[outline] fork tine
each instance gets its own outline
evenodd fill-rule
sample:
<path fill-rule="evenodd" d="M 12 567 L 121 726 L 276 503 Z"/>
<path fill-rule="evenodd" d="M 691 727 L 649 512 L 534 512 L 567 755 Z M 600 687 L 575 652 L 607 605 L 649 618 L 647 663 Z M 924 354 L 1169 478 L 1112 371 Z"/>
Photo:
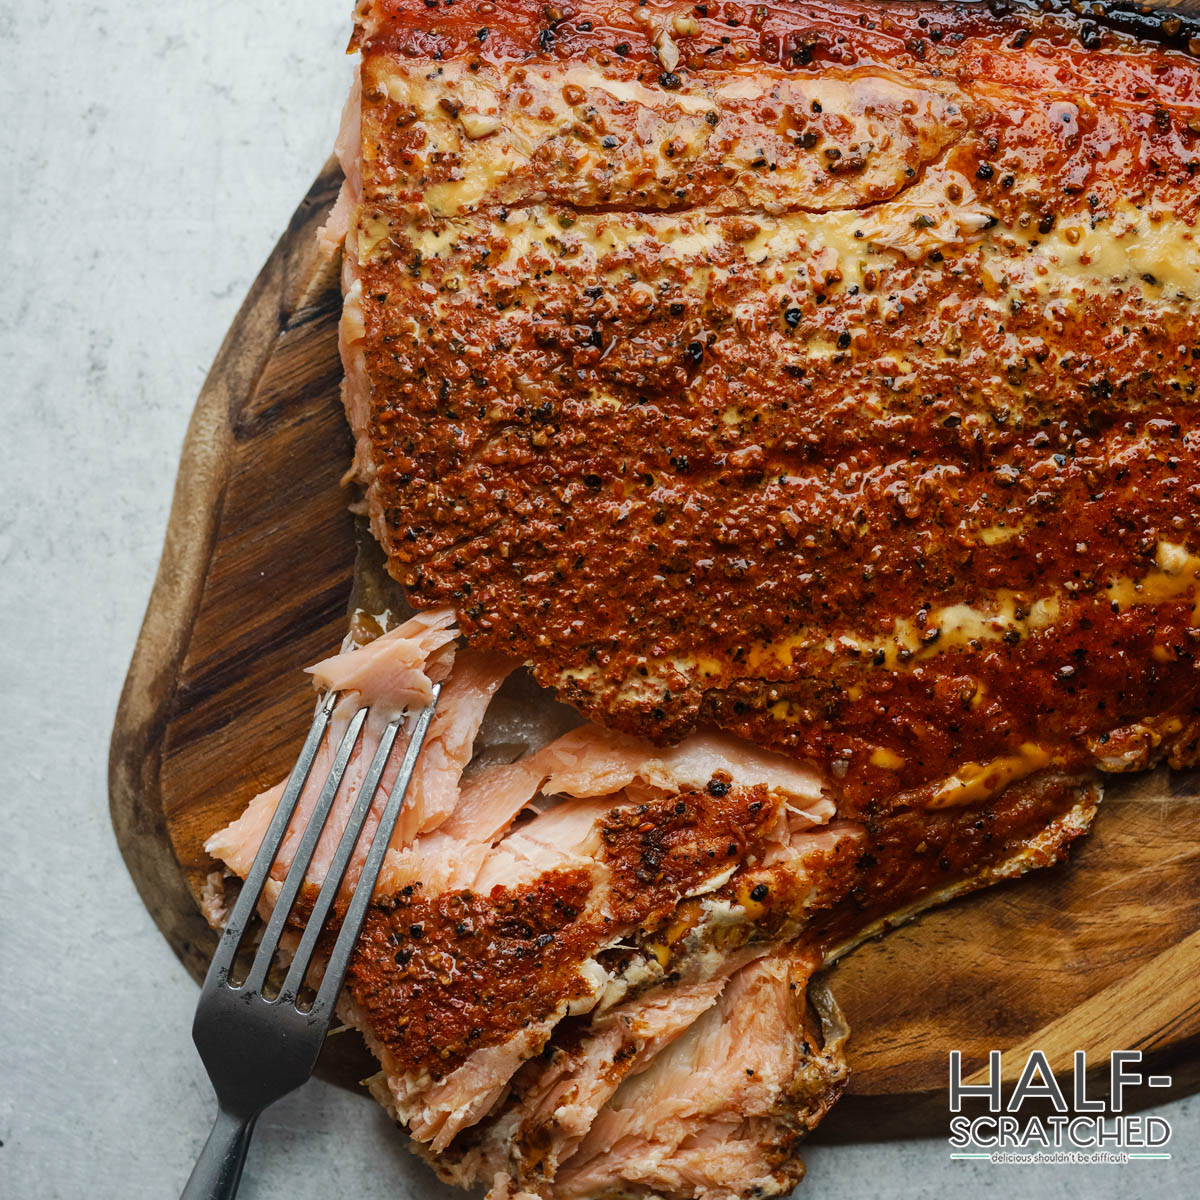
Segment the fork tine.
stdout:
<path fill-rule="evenodd" d="M 404 803 L 419 754 L 422 747 L 442 689 L 441 683 L 433 686 L 431 703 L 417 715 L 399 772 L 381 816 L 335 944 L 327 964 L 322 982 L 310 1012 L 310 1020 L 328 1019 L 331 1015 L 378 879 L 397 819 Z"/>
<path fill-rule="evenodd" d="M 331 768 L 307 823 L 259 944 L 252 966 L 240 987 L 248 992 L 260 991 L 272 964 L 281 934 L 303 882 L 337 794 L 343 781 L 347 767 L 367 715 L 365 706 L 354 714 L 339 745 Z"/>
<path fill-rule="evenodd" d="M 303 983 L 316 944 L 328 916 L 335 903 L 349 862 L 370 812 L 382 776 L 404 718 L 402 717 L 390 723 L 385 729 L 337 848 L 312 909 L 306 918 L 304 930 L 279 994 L 279 1000 L 294 1002 Z"/>
<path fill-rule="evenodd" d="M 336 700 L 335 693 L 330 693 L 319 706 L 308 735 L 229 918 L 220 938 L 205 980 L 204 993 L 225 982 L 232 966 L 247 924 L 256 908 L 265 882 L 291 820 L 321 743 Z"/>

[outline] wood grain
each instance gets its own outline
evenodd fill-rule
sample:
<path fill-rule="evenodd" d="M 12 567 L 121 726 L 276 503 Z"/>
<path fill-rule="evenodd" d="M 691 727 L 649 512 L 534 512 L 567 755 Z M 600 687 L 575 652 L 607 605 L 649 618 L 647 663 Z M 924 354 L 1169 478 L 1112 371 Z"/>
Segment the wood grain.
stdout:
<path fill-rule="evenodd" d="M 314 238 L 341 180 L 332 162 L 323 170 L 246 299 L 203 388 L 187 435 L 163 555 L 116 718 L 110 760 L 111 815 L 122 851 L 147 908 L 190 971 L 201 977 L 214 941 L 194 902 L 212 865 L 201 847 L 206 836 L 239 813 L 251 796 L 286 774 L 309 721 L 313 695 L 300 668 L 332 651 L 341 639 L 353 574 L 355 530 L 339 482 L 351 452 L 340 404 L 336 325 L 340 303 L 335 264 L 321 259 Z M 1073 1049 L 1141 1048 L 1176 1074 L 1175 1094 L 1200 1087 L 1200 1004 L 1192 981 L 1200 972 L 1200 776 L 1159 773 L 1111 782 L 1094 834 L 1078 846 L 1071 863 L 957 902 L 856 951 L 829 973 L 853 1031 L 851 1090 L 817 1134 L 823 1141 L 945 1131 L 947 1051 L 960 1049 L 968 1072 L 985 1064 L 988 1051 L 1042 1048 L 1067 1066 Z M 349 1081 L 365 1074 L 365 1055 L 355 1036 L 332 1039 L 323 1059 L 323 1073 Z M 1169 1096 L 1160 1090 L 1142 1101 L 1160 1103 Z"/>
<path fill-rule="evenodd" d="M 118 709 L 110 751 L 110 809 L 117 838 L 143 901 L 192 974 L 202 977 L 214 940 L 193 899 L 209 867 L 200 845 L 209 823 L 236 812 L 264 782 L 287 772 L 312 699 L 298 668 L 341 640 L 353 557 L 352 523 L 337 483 L 350 447 L 340 407 L 336 331 L 339 303 L 335 264 L 322 261 L 314 237 L 340 187 L 340 171 L 332 160 L 322 171 L 248 295 L 206 379 L 187 432 L 160 566 Z"/>

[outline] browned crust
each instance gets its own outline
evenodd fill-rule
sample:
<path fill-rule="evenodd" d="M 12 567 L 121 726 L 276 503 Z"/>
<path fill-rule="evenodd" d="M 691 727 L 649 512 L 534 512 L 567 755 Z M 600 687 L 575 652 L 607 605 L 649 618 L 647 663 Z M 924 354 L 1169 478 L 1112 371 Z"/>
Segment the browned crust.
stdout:
<path fill-rule="evenodd" d="M 1188 57 L 1107 36 L 1089 50 L 1064 20 L 941 13 L 934 43 L 931 10 L 899 6 L 875 23 L 850 6 L 769 6 L 744 60 L 733 54 L 746 30 L 664 86 L 647 58 L 654 22 L 627 56 L 600 54 L 622 7 L 597 5 L 592 30 L 517 54 L 522 10 L 505 15 L 475 48 L 460 40 L 460 13 L 395 5 L 364 44 L 366 185 L 362 218 L 387 231 L 361 267 L 371 401 L 372 513 L 394 571 L 420 604 L 455 603 L 469 640 L 529 659 L 538 678 L 595 719 L 658 740 L 676 739 L 702 720 L 839 770 L 845 815 L 862 815 L 868 803 L 917 801 L 965 760 L 987 762 L 1038 741 L 1067 770 L 1095 762 L 1110 731 L 1166 715 L 1185 725 L 1196 710 L 1194 588 L 1160 602 L 1112 606 L 1112 580 L 1144 577 L 1164 539 L 1196 554 L 1198 308 L 1150 273 L 1094 288 L 1079 302 L 1052 299 L 1015 275 L 1040 238 L 1115 228 L 1135 201 L 1151 236 L 1153 211 L 1193 236 L 1200 193 L 1200 70 Z M 469 87 L 499 88 L 500 118 L 577 62 L 664 97 L 712 102 L 716 133 L 699 148 L 626 147 L 653 103 L 600 106 L 521 173 L 447 217 L 427 214 L 417 200 L 469 173 L 487 139 L 450 151 Z M 830 213 L 862 218 L 864 241 L 883 236 L 870 222 L 895 196 L 883 167 L 908 164 L 906 193 L 940 179 L 937 203 L 971 203 L 993 223 L 984 239 L 916 240 L 909 250 L 876 249 L 862 278 L 848 278 L 820 245 Z M 987 602 L 1000 588 L 1014 593 L 1019 616 L 1047 594 L 1061 595 L 1057 620 L 998 641 L 940 642 L 939 610 Z M 807 242 L 782 257 L 768 297 L 750 248 L 782 226 L 771 178 L 808 179 L 805 155 L 821 164 L 806 192 L 784 204 L 817 220 Z M 786 97 L 867 74 L 882 90 L 869 149 L 852 113 Z M 948 145 L 904 141 L 905 87 L 947 107 Z M 781 67 L 764 49 L 776 24 L 820 35 L 825 50 Z M 759 167 L 728 174 L 725 125 L 769 131 Z M 426 117 L 381 80 L 451 80 L 468 73 Z M 893 661 L 847 646 L 890 636 L 894 620 L 916 623 L 920 644 Z M 756 99 L 731 99 L 719 87 L 753 68 L 778 84 Z M 701 267 L 670 250 L 677 231 L 710 239 Z M 531 219 L 554 230 L 534 250 L 519 248 Z M 662 166 L 642 185 L 633 182 L 638 154 Z M 603 164 L 595 147 L 609 137 L 621 144 Z"/>
<path fill-rule="evenodd" d="M 777 809 L 759 788 L 723 792 L 720 796 L 684 794 L 612 811 L 599 827 L 598 874 L 572 867 L 551 870 L 526 885 L 493 888 L 488 896 L 459 891 L 427 897 L 410 887 L 370 912 L 347 978 L 350 994 L 398 1071 L 424 1066 L 437 1080 L 479 1049 L 498 1043 L 588 991 L 578 971 L 582 962 L 621 934 L 673 911 L 683 893 L 727 867 L 760 857 Z"/>

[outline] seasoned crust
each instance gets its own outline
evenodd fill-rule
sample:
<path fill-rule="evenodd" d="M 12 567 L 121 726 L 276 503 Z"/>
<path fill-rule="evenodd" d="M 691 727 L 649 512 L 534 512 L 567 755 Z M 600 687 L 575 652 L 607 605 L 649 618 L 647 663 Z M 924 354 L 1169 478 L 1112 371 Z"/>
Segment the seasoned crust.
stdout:
<path fill-rule="evenodd" d="M 623 932 L 671 915 L 681 897 L 727 864 L 740 867 L 747 858 L 760 856 L 777 809 L 760 788 L 731 791 L 720 797 L 682 794 L 610 812 L 597 827 L 599 846 L 592 870 L 566 865 L 513 888 L 495 888 L 487 895 L 459 891 L 426 897 L 411 886 L 370 912 L 347 980 L 354 1003 L 383 1041 L 395 1070 L 424 1069 L 438 1080 L 480 1048 L 501 1043 L 564 1003 L 583 1000 L 588 990 L 582 964 Z"/>
<path fill-rule="evenodd" d="M 708 721 L 819 764 L 846 819 L 784 850 L 755 823 L 783 816 L 764 796 L 735 789 L 608 808 L 579 859 L 479 892 L 412 887 L 373 910 L 351 976 L 349 1010 L 385 1066 L 377 1091 L 455 1183 L 495 1179 L 501 1195 L 727 1197 L 786 1192 L 803 1174 L 797 1146 L 845 1085 L 844 1028 L 819 1038 L 803 1000 L 812 968 L 933 903 L 1061 859 L 1094 817 L 1099 790 L 1083 768 L 1130 769 L 1195 757 L 1196 421 L 1200 100 L 1195 61 L 1055 19 L 957 6 L 806 4 L 566 6 L 387 2 L 362 6 L 362 154 L 347 161 L 355 218 L 347 239 L 347 396 L 374 530 L 417 604 L 453 603 L 470 642 L 529 660 L 537 677 L 599 722 L 667 742 Z M 661 1132 L 630 1125 L 616 1161 L 604 1149 L 648 1087 L 656 1106 L 673 1095 L 672 1039 L 708 1048 L 734 1038 L 703 1115 Z M 743 1029 L 773 992 L 785 1002 L 767 1025 L 786 1062 L 768 1084 Z M 707 878 L 722 852 L 732 873 Z"/>
<path fill-rule="evenodd" d="M 537 678 L 601 723 L 667 742 L 704 720 L 817 762 L 841 782 L 847 815 L 872 802 L 926 802 L 963 763 L 1012 775 L 1109 761 L 1100 741 L 1117 728 L 1144 727 L 1162 748 L 1193 718 L 1198 465 L 1195 393 L 1199 339 L 1200 71 L 1189 57 L 1105 35 L 1086 50 L 1068 20 L 891 6 L 877 22 L 852 5 L 769 5 L 756 32 L 710 12 L 663 83 L 664 6 L 584 6 L 545 40 L 531 8 L 505 5 L 479 39 L 466 9 L 382 4 L 364 26 L 364 193 L 351 243 L 356 338 L 371 395 L 354 407 L 374 529 L 417 604 L 454 603 L 469 641 L 529 660 Z M 814 43 L 810 53 L 784 60 L 766 50 L 776 33 Z"/>

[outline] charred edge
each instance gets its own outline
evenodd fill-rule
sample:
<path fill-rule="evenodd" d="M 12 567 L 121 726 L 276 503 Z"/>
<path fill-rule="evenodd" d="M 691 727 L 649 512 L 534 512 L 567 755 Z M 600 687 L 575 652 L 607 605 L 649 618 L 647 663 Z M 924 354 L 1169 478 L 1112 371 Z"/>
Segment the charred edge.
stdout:
<path fill-rule="evenodd" d="M 1092 48 L 1089 43 L 1098 31 L 1106 29 L 1125 34 L 1142 41 L 1154 42 L 1200 57 L 1200 18 L 1164 10 L 1151 10 L 1137 4 L 1136 0 L 1107 4 L 1097 13 L 1097 5 L 1079 0 L 987 0 L 987 8 L 995 17 L 1002 18 L 1025 12 L 1066 17 L 1078 26 L 1078 35 L 1085 48 Z"/>

